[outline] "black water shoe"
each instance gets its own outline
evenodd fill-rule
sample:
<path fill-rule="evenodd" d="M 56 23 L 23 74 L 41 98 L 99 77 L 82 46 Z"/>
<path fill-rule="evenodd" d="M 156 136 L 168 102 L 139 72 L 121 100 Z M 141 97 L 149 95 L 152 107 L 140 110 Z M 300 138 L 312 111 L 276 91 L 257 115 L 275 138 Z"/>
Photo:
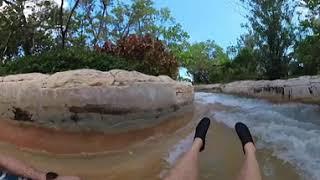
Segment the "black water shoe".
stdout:
<path fill-rule="evenodd" d="M 206 117 L 202 119 L 198 124 L 196 128 L 195 136 L 194 139 L 197 138 L 198 138 L 202 139 L 203 143 L 203 145 L 200 150 L 200 152 L 204 150 L 205 146 L 205 141 L 207 132 L 210 125 L 210 119 Z"/>
<path fill-rule="evenodd" d="M 244 147 L 247 143 L 252 142 L 254 145 L 254 142 L 249 129 L 246 125 L 240 122 L 238 122 L 237 124 L 236 122 L 235 129 L 242 144 L 243 150 L 245 153 L 244 148 Z"/>

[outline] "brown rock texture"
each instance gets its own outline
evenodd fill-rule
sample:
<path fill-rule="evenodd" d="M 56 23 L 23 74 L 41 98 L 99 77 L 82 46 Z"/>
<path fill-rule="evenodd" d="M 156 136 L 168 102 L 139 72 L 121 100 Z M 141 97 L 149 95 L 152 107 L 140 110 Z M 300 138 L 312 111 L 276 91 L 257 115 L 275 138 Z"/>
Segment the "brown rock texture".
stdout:
<path fill-rule="evenodd" d="M 135 71 L 113 70 L 107 72 L 85 69 L 57 73 L 50 75 L 36 73 L 5 76 L 0 78 L 0 119 L 7 119 L 41 125 L 53 128 L 63 128 L 77 130 L 90 130 L 107 131 L 116 129 L 120 129 L 124 130 L 141 126 L 141 124 L 152 124 L 154 120 L 166 115 L 188 105 L 192 104 L 194 96 L 193 86 L 191 84 L 179 82 L 173 80 L 167 76 L 150 76 Z"/>

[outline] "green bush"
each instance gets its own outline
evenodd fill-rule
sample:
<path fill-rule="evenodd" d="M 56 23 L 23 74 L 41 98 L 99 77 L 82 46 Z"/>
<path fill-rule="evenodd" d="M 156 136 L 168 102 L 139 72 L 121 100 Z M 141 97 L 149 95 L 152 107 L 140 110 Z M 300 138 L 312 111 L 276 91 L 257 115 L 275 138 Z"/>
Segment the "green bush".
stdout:
<path fill-rule="evenodd" d="M 29 73 L 36 72 L 49 74 L 57 72 L 77 69 L 81 69 L 85 68 L 106 71 L 113 69 L 135 70 L 139 68 L 139 65 L 131 62 L 125 59 L 108 55 L 104 53 L 100 53 L 93 51 L 82 49 L 70 48 L 72 49 L 60 50 L 54 50 L 35 56 L 28 56 L 16 59 L 5 64 L 0 65 L 0 76 L 11 74 Z"/>

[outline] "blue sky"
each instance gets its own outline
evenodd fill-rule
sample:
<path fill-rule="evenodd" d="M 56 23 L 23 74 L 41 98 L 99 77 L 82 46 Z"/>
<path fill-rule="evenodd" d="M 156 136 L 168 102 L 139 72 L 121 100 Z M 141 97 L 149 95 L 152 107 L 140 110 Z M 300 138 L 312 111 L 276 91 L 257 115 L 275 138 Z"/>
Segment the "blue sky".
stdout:
<path fill-rule="evenodd" d="M 177 22 L 181 23 L 185 31 L 189 32 L 191 42 L 204 41 L 208 39 L 214 40 L 221 46 L 225 49 L 229 46 L 233 45 L 237 42 L 237 38 L 243 33 L 245 32 L 245 29 L 241 28 L 241 23 L 245 23 L 246 21 L 244 17 L 244 10 L 239 4 L 239 0 L 156 0 L 155 2 L 157 7 L 168 7 L 171 11 Z"/>

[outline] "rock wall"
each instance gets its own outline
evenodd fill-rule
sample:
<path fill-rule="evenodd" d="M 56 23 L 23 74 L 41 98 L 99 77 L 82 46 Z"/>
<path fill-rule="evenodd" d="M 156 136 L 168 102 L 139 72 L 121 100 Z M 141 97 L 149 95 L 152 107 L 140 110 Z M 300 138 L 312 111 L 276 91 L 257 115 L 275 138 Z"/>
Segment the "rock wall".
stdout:
<path fill-rule="evenodd" d="M 106 131 L 109 129 L 124 129 L 154 122 L 150 119 L 157 119 L 192 103 L 194 98 L 193 87 L 191 84 L 177 82 L 166 76 L 160 76 L 158 77 L 146 75 L 135 71 L 130 72 L 122 70 L 114 70 L 107 72 L 83 69 L 85 70 L 80 70 L 61 72 L 51 75 L 47 75 L 35 73 L 30 74 L 12 75 L 4 77 L 0 77 L 0 119 L 6 119 L 13 120 L 58 128 L 96 130 Z"/>
<path fill-rule="evenodd" d="M 205 91 L 214 92 L 235 94 L 245 96 L 264 98 L 275 101 L 295 101 L 299 102 L 320 104 L 320 76 L 302 76 L 302 77 L 291 79 L 286 80 L 262 81 L 239 81 L 226 84 L 222 84 L 200 85 L 195 87 L 195 91 Z"/>

